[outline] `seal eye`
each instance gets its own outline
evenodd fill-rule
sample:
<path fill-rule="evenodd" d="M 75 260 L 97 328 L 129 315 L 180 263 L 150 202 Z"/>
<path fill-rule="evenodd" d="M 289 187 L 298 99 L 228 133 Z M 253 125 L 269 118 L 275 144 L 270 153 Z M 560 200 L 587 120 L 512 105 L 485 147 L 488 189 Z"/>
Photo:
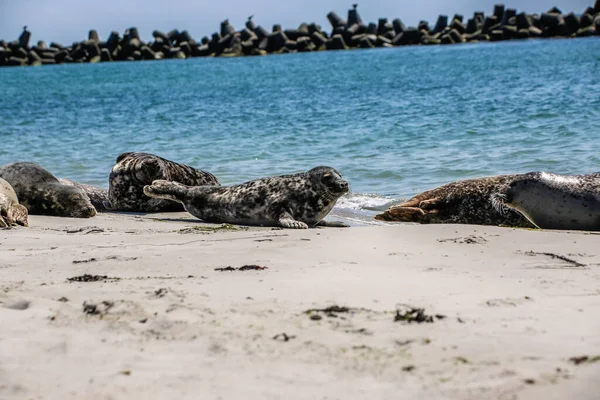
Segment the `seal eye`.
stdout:
<path fill-rule="evenodd" d="M 327 184 L 332 182 L 333 178 L 332 174 L 328 173 L 327 173 L 323 175 L 322 180 L 323 182 Z"/>

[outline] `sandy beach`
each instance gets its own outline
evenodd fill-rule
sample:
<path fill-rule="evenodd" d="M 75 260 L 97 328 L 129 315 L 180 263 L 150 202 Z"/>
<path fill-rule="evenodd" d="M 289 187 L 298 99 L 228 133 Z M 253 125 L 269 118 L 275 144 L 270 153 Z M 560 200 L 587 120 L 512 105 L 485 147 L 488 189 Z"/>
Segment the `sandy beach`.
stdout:
<path fill-rule="evenodd" d="M 600 370 L 600 235 L 577 232 L 558 232 L 462 225 L 398 225 L 300 230 L 224 227 L 200 223 L 187 213 L 144 215 L 107 213 L 91 219 L 77 219 L 30 216 L 30 227 L 0 230 L 0 399 L 445 399 L 598 399 Z M 246 265 L 257 265 L 266 269 L 237 269 Z"/>

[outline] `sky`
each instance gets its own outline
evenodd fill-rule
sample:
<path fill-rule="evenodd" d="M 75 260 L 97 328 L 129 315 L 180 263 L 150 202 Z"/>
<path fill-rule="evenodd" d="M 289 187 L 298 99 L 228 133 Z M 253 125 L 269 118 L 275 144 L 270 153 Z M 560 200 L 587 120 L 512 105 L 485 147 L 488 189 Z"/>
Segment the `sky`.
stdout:
<path fill-rule="evenodd" d="M 19 36 L 25 24 L 32 33 L 32 44 L 42 39 L 48 43 L 54 41 L 66 45 L 87 39 L 89 29 L 96 29 L 104 41 L 113 30 L 122 34 L 129 27 L 134 26 L 138 28 L 142 41 L 152 40 L 151 32 L 156 29 L 166 32 L 173 29 L 186 30 L 197 40 L 219 30 L 220 22 L 227 18 L 237 30 L 241 29 L 249 15 L 254 15 L 254 21 L 270 31 L 273 24 L 278 23 L 285 28 L 295 28 L 302 22 L 316 22 L 330 33 L 331 27 L 326 18 L 328 11 L 334 11 L 345 19 L 353 1 L 330 0 L 224 0 L 218 1 L 196 0 L 173 0 L 169 1 L 147 0 L 0 0 L 0 39 L 13 40 Z M 391 20 L 398 17 L 407 25 L 416 26 L 420 20 L 428 20 L 432 26 L 440 13 L 450 17 L 459 12 L 467 18 L 475 11 L 483 11 L 490 15 L 497 0 L 371 0 L 362 2 L 358 1 L 358 10 L 364 22 L 377 22 L 378 18 L 385 17 Z M 579 14 L 589 6 L 593 6 L 594 0 L 510 0 L 505 6 L 532 13 L 546 11 L 553 6 L 559 7 L 564 13 L 572 11 Z"/>

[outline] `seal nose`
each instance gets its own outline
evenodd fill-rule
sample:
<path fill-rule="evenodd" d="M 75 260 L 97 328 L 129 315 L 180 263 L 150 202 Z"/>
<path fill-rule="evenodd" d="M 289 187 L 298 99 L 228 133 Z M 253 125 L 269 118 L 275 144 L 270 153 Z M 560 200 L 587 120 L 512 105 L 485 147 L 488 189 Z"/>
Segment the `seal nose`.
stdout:
<path fill-rule="evenodd" d="M 344 181 L 339 184 L 340 188 L 340 189 L 344 190 L 348 190 L 348 183 Z"/>

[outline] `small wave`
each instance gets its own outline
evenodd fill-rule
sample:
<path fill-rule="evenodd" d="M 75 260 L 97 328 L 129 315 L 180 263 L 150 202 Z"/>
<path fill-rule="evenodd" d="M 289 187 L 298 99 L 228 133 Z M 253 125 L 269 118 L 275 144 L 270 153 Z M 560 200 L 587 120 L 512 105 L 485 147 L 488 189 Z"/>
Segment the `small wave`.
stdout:
<path fill-rule="evenodd" d="M 337 202 L 336 209 L 357 210 L 382 211 L 388 208 L 393 203 L 399 200 L 391 197 L 374 194 L 351 192 L 340 198 Z"/>

